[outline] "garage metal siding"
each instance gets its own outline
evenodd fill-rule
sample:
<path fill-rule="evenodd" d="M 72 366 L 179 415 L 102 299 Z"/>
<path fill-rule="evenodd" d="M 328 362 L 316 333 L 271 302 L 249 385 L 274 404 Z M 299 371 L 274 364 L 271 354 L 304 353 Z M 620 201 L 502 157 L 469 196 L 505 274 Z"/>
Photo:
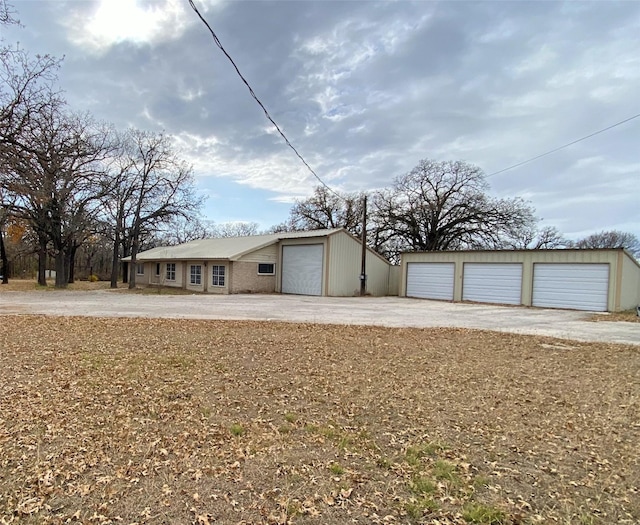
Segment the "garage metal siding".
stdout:
<path fill-rule="evenodd" d="M 454 284 L 454 263 L 409 263 L 407 266 L 407 287 L 406 296 L 411 297 L 430 299 L 453 300 Z"/>
<path fill-rule="evenodd" d="M 464 263 L 463 278 L 463 300 L 487 303 L 521 305 L 522 278 L 522 264 Z"/>
<path fill-rule="evenodd" d="M 282 265 L 282 293 L 291 294 L 308 295 L 321 296 L 322 292 L 323 259 L 324 249 L 322 244 L 314 244 L 310 245 L 299 245 L 283 246 Z"/>
<path fill-rule="evenodd" d="M 607 306 L 609 279 L 609 264 L 546 264 L 536 263 L 534 269 L 532 305 L 539 307 L 563 308 L 593 311 L 607 311 Z"/>

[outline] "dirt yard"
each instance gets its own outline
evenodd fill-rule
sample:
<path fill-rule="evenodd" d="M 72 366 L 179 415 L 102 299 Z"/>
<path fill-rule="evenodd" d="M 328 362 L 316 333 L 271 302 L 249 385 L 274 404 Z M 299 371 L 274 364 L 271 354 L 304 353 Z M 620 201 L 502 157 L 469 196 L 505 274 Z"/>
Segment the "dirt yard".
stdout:
<path fill-rule="evenodd" d="M 640 348 L 459 329 L 405 329 L 256 322 L 26 316 L 0 316 L 0 523 L 139 523 L 160 524 L 305 523 L 328 524 L 365 523 L 603 524 L 640 523 Z"/>

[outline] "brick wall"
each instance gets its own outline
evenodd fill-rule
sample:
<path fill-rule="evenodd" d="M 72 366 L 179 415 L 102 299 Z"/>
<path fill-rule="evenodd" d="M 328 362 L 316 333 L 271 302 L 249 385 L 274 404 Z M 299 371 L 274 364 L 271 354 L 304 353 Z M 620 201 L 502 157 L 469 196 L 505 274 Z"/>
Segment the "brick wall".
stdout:
<path fill-rule="evenodd" d="M 232 264 L 231 286 L 230 293 L 272 293 L 275 291 L 276 279 L 275 275 L 258 275 L 258 263 L 254 262 L 246 262 L 234 261 Z"/>

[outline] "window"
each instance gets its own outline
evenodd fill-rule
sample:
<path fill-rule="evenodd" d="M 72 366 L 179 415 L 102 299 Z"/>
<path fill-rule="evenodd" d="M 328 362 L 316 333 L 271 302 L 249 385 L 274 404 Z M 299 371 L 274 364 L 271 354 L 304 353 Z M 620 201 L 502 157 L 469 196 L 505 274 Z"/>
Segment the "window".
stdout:
<path fill-rule="evenodd" d="M 258 275 L 274 275 L 275 273 L 275 264 L 271 263 L 259 263 L 258 266 Z"/>
<path fill-rule="evenodd" d="M 176 267 L 175 263 L 167 263 L 166 266 L 166 280 L 171 281 L 175 281 L 176 279 Z"/>
<path fill-rule="evenodd" d="M 225 286 L 225 266 L 218 266 L 214 265 L 212 268 L 212 277 L 211 286 L 218 286 L 222 287 Z"/>
<path fill-rule="evenodd" d="M 195 285 L 201 285 L 201 273 L 202 267 L 199 265 L 191 265 L 190 268 L 190 284 Z"/>
<path fill-rule="evenodd" d="M 158 278 L 159 277 L 161 273 L 161 265 L 160 263 L 156 263 L 156 267 L 155 274 Z"/>
<path fill-rule="evenodd" d="M 144 275 L 144 263 L 138 263 L 136 266 L 136 274 L 139 275 Z"/>

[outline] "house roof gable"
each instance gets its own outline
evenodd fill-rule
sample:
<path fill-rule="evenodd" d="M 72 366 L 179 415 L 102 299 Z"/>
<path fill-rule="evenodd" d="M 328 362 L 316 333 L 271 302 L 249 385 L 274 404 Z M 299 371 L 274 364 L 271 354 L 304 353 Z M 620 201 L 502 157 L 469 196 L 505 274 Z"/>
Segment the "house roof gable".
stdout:
<path fill-rule="evenodd" d="M 135 259 L 140 262 L 159 260 L 209 260 L 213 259 L 236 260 L 249 253 L 265 247 L 284 239 L 299 239 L 319 237 L 326 237 L 340 231 L 340 228 L 332 229 L 306 231 L 300 232 L 285 232 L 272 234 L 241 237 L 214 238 L 197 240 L 175 246 L 159 247 L 139 253 Z M 129 256 L 122 261 L 131 261 Z"/>

